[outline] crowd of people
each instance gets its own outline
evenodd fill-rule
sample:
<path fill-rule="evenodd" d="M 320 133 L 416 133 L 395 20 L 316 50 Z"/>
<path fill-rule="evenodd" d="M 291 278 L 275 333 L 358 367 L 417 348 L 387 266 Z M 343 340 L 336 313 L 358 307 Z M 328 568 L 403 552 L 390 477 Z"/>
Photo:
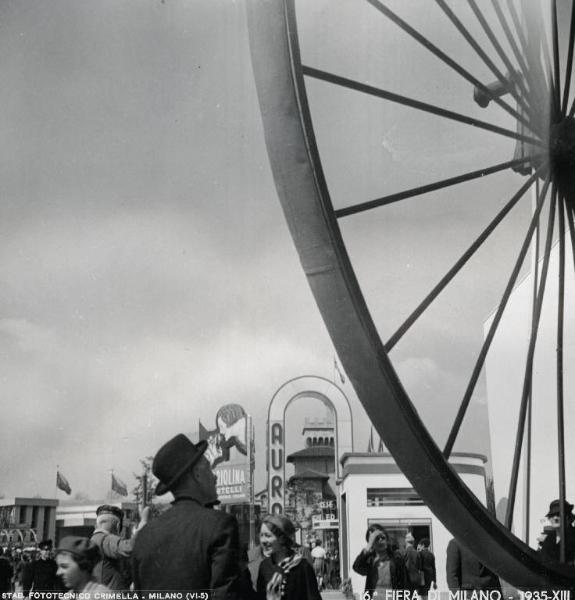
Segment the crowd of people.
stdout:
<path fill-rule="evenodd" d="M 37 550 L 5 549 L 0 549 L 0 593 L 4 593 L 19 590 L 27 597 L 32 589 L 52 591 L 65 591 L 61 580 L 57 575 L 57 566 L 53 556 L 53 544 L 51 540 L 44 540 L 39 543 Z"/>
<path fill-rule="evenodd" d="M 155 491 L 160 496 L 170 491 L 174 498 L 170 508 L 153 519 L 149 519 L 149 509 L 142 509 L 140 523 L 129 540 L 122 536 L 123 512 L 116 506 L 102 505 L 96 511 L 96 527 L 90 537 L 65 536 L 54 549 L 50 539 L 40 543 L 37 557 L 24 553 L 0 554 L 0 592 L 9 592 L 19 588 L 26 597 L 32 592 L 57 592 L 68 590 L 82 593 L 85 600 L 100 592 L 144 592 L 208 592 L 211 600 L 321 600 L 320 592 L 334 582 L 333 560 L 318 539 L 300 547 L 295 541 L 296 526 L 285 516 L 272 514 L 262 518 L 258 546 L 248 553 L 240 551 L 238 524 L 234 516 L 214 508 L 218 503 L 215 476 L 205 455 L 207 441 L 196 444 L 180 433 L 162 446 L 154 458 L 152 470 L 159 482 Z M 365 597 L 385 596 L 385 590 L 409 590 L 424 598 L 436 587 L 437 576 L 435 561 L 428 537 L 416 541 L 411 533 L 405 534 L 403 547 L 378 523 L 367 528 L 365 546 L 354 560 L 353 570 L 365 577 Z M 472 589 L 500 589 L 499 578 L 454 539 L 447 546 L 447 579 L 449 590 Z M 575 562 L 575 537 L 573 505 L 554 500 L 546 517 L 549 523 L 540 539 L 540 551 L 545 559 L 559 560 L 563 551 L 569 563 Z"/>

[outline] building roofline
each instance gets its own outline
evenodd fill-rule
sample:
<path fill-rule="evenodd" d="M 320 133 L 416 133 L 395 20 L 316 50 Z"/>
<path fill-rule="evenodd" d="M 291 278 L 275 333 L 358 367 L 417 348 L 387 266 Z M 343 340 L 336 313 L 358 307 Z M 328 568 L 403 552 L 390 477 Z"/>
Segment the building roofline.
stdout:
<path fill-rule="evenodd" d="M 24 497 L 11 497 L 9 498 L 4 498 L 0 499 L 0 507 L 7 506 L 20 506 L 24 505 L 41 506 L 59 506 L 59 500 L 54 498 L 46 498 Z"/>
<path fill-rule="evenodd" d="M 387 458 L 394 460 L 390 452 L 346 452 L 340 458 L 340 463 L 342 466 L 347 459 L 352 458 Z M 487 457 L 483 454 L 471 452 L 452 452 L 450 456 L 450 461 L 454 463 L 454 459 L 470 459 L 481 460 L 485 465 L 487 462 Z"/>

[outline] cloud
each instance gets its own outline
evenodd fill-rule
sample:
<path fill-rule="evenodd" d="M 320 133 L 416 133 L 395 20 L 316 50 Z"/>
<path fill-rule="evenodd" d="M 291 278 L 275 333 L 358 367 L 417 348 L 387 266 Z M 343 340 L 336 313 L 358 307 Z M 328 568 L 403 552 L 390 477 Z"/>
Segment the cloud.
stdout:
<path fill-rule="evenodd" d="M 399 376 L 423 423 L 440 447 L 444 445 L 453 423 L 467 382 L 463 376 L 442 367 L 434 360 L 428 357 L 411 357 L 399 362 L 396 367 Z M 456 443 L 456 450 L 482 452 L 489 455 L 489 439 L 487 417 L 484 403 L 474 396 L 469 406 Z"/>

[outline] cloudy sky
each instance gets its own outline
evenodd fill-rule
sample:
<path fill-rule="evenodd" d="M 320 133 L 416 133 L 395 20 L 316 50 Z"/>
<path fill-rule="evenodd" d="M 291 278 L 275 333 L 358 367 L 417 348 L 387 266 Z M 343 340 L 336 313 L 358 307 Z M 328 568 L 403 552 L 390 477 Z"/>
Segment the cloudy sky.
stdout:
<path fill-rule="evenodd" d="M 233 401 L 242 405 L 256 420 L 257 488 L 264 487 L 264 426 L 268 404 L 276 389 L 295 376 L 313 374 L 333 379 L 334 351 L 301 270 L 281 212 L 267 160 L 250 61 L 244 2 L 240 0 L 140 0 L 136 1 L 4 0 L 0 5 L 0 231 L 0 388 L 3 409 L 0 474 L 0 494 L 54 496 L 57 464 L 76 491 L 98 499 L 107 493 L 110 468 L 131 487 L 139 458 L 151 454 L 174 433 L 195 431 L 199 420 L 212 425 L 218 406 Z M 513 141 L 383 104 L 313 82 L 309 91 L 318 139 L 335 206 L 342 206 L 512 158 Z M 464 195 L 457 188 L 424 196 L 427 212 L 413 199 L 387 211 L 347 218 L 342 228 L 381 335 L 388 336 L 481 230 L 524 180 L 496 176 L 470 185 Z M 442 440 L 481 341 L 484 320 L 492 310 L 504 277 L 493 257 L 520 242 L 521 228 L 530 213 L 530 199 L 495 238 L 491 249 L 477 255 L 474 266 L 393 352 L 399 373 L 430 429 Z M 302 48 L 305 58 L 317 67 L 360 78 L 410 96 L 425 90 L 425 100 L 514 129 L 514 122 L 496 106 L 483 110 L 469 102 L 473 87 L 437 64 L 368 7 L 348 15 L 352 3 L 342 1 L 335 12 L 324 1 L 302 10 Z M 455 33 L 447 35 L 438 9 L 407 15 L 490 82 L 493 78 L 471 53 L 458 51 Z M 480 385 L 472 412 L 476 416 L 457 448 L 487 452 L 484 385 Z M 370 426 L 348 382 L 343 387 L 353 406 L 356 450 L 365 451 Z"/>

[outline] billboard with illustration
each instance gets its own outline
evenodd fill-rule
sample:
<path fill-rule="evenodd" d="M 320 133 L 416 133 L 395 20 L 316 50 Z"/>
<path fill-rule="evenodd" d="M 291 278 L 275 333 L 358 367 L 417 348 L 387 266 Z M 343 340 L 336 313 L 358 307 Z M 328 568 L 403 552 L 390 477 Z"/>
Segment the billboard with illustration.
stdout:
<path fill-rule="evenodd" d="M 199 439 L 208 441 L 208 447 L 205 453 L 217 477 L 217 487 L 219 500 L 225 504 L 250 503 L 252 491 L 253 459 L 253 432 L 251 418 L 239 404 L 228 404 L 221 407 L 215 415 L 215 429 L 209 429 L 199 422 Z"/>

